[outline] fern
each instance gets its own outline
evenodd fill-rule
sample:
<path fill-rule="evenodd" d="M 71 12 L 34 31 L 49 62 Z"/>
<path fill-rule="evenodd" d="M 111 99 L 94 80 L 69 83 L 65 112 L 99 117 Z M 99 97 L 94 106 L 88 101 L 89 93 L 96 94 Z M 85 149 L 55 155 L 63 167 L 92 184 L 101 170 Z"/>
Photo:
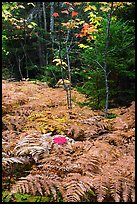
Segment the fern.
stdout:
<path fill-rule="evenodd" d="M 78 160 L 77 158 L 76 164 L 79 165 L 82 171 L 83 176 L 85 174 L 89 176 L 90 175 L 91 177 L 95 174 L 99 173 L 100 169 L 100 167 L 98 166 L 100 166 L 98 157 L 97 157 L 91 153 L 85 153 L 87 154 L 83 154 Z"/>
<path fill-rule="evenodd" d="M 65 179 L 64 178 L 63 185 L 66 190 L 65 194 L 63 196 L 64 201 L 69 202 L 77 202 L 81 201 L 82 197 L 87 195 L 86 194 L 86 193 L 93 188 L 93 182 L 92 184 L 93 180 L 90 177 L 86 176 L 81 176 L 81 174 L 77 173 L 70 173 L 70 175 L 69 173 Z"/>
<path fill-rule="evenodd" d="M 54 146 L 50 155 L 39 161 L 39 162 L 44 165 L 39 165 L 42 166 L 43 170 L 53 171 L 53 170 L 59 175 L 62 177 L 67 174 L 71 172 L 75 173 L 78 172 L 84 175 L 89 175 L 91 176 L 99 172 L 100 171 L 99 166 L 99 161 L 98 157 L 92 154 L 93 153 L 88 153 L 90 148 L 91 148 L 91 143 L 87 142 L 76 142 L 70 145 L 70 144 L 63 146 L 62 148 L 54 149 Z"/>
<path fill-rule="evenodd" d="M 2 160 L 2 167 L 9 167 L 13 164 L 29 164 L 30 163 L 30 159 L 26 157 L 7 157 L 9 158 L 3 157 Z"/>
<path fill-rule="evenodd" d="M 18 156 L 20 156 L 31 155 L 31 156 L 37 164 L 37 161 L 38 163 L 40 157 L 42 156 L 40 155 L 48 155 L 49 153 L 49 151 L 52 145 L 52 139 L 48 137 L 44 139 L 37 133 L 33 133 L 35 134 L 29 134 L 31 135 L 24 136 L 20 139 L 18 143 L 14 149 L 14 154 Z"/>
<path fill-rule="evenodd" d="M 58 202 L 58 195 L 60 194 L 64 202 L 85 202 L 86 200 L 98 202 L 135 202 L 135 156 L 134 152 L 135 148 L 135 136 L 134 103 L 121 115 L 118 113 L 119 109 L 114 110 L 118 117 L 110 120 L 98 115 L 99 113 L 83 108 L 79 108 L 76 103 L 72 112 L 73 117 L 70 121 L 67 115 L 66 100 L 63 93 L 53 89 L 45 88 L 27 82 L 22 84 L 18 83 L 9 84 L 5 82 L 3 89 L 3 119 L 2 148 L 3 184 L 4 188 L 10 189 L 10 195 L 18 193 L 18 198 L 21 194 L 25 195 L 26 193 L 34 195 L 37 197 L 48 196 L 48 200 Z M 55 133 L 62 134 L 68 140 L 64 145 L 54 144 L 54 138 L 59 137 Z M 74 90 L 75 101 L 85 101 L 85 98 Z M 54 100 L 58 96 L 60 100 Z M 119 124 L 121 120 L 122 128 Z M 125 127 L 129 129 L 121 129 Z M 47 134 L 40 134 L 42 132 Z M 71 136 L 71 138 L 65 136 Z M 11 183 L 13 184 L 11 189 Z"/>
<path fill-rule="evenodd" d="M 31 174 L 26 177 L 19 178 L 21 179 L 13 185 L 10 195 L 11 195 L 18 192 L 23 194 L 27 193 L 28 194 L 39 195 L 43 196 L 44 195 L 49 196 L 47 195 L 51 195 L 53 196 L 53 200 L 56 201 L 57 199 L 57 193 L 59 190 L 62 194 L 63 200 L 67 202 L 71 202 L 72 201 L 74 202 L 81 201 L 82 197 L 87 195 L 85 194 L 93 188 L 92 180 L 90 177 L 86 176 L 81 176 L 81 174 L 77 173 L 70 173 L 64 180 L 62 183 L 61 180 L 56 174 L 47 176 L 44 174 L 38 175 L 31 175 Z"/>
<path fill-rule="evenodd" d="M 46 176 L 45 174 L 37 175 L 39 174 L 33 175 L 29 174 L 27 177 L 23 177 L 14 185 L 13 186 L 10 195 L 11 195 L 18 192 L 21 193 L 26 194 L 24 193 L 30 194 L 28 193 L 35 195 L 53 195 L 54 200 L 58 199 L 57 198 L 57 189 L 61 190 L 62 192 L 62 187 L 61 187 L 59 178 L 58 176 L 54 174 L 55 175 L 50 175 Z"/>
<path fill-rule="evenodd" d="M 114 201 L 117 202 L 126 202 L 130 201 L 134 202 L 134 197 L 135 191 L 134 180 L 135 179 L 130 176 L 125 176 L 125 172 L 121 171 L 123 170 L 123 166 L 121 170 L 121 166 L 116 163 L 115 163 L 110 166 L 108 165 L 104 165 L 104 166 L 101 170 L 102 173 L 101 174 L 94 177 L 93 181 L 93 185 L 95 189 L 95 191 L 97 195 L 97 201 L 100 202 L 104 202 L 107 197 L 108 197 Z M 132 173 L 132 170 L 131 171 Z"/>

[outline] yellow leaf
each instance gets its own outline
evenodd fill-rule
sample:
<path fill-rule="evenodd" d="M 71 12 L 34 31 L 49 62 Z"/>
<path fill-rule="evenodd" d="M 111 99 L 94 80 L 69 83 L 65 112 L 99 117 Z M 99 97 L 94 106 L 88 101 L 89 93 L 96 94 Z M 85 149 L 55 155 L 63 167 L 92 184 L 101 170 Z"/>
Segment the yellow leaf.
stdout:
<path fill-rule="evenodd" d="M 97 21 L 101 21 L 102 19 L 102 17 L 97 17 L 95 18 Z"/>
<path fill-rule="evenodd" d="M 70 84 L 70 81 L 68 80 L 64 80 L 65 85 L 66 84 Z M 66 117 L 64 120 L 66 121 Z"/>
<path fill-rule="evenodd" d="M 28 28 L 33 28 L 33 26 L 32 25 L 28 25 Z"/>
<path fill-rule="evenodd" d="M 60 62 L 60 59 L 54 59 L 53 62 Z"/>
<path fill-rule="evenodd" d="M 56 66 L 60 65 L 67 66 L 67 64 L 66 63 L 62 61 L 62 64 L 60 59 L 54 59 L 53 62 L 57 62 L 56 65 Z"/>
<path fill-rule="evenodd" d="M 92 10 L 97 10 L 97 8 L 93 5 L 94 6 L 90 6 Z"/>
<path fill-rule="evenodd" d="M 29 3 L 26 5 L 31 5 L 35 7 L 35 4 L 33 3 Z"/>
<path fill-rule="evenodd" d="M 90 18 L 95 17 L 97 16 L 92 12 L 90 12 L 89 15 Z"/>
<path fill-rule="evenodd" d="M 74 4 L 75 6 L 80 5 L 83 3 L 81 2 L 75 2 Z"/>
<path fill-rule="evenodd" d="M 108 7 L 103 6 L 99 8 L 101 9 L 100 10 L 104 11 L 102 12 L 107 12 L 111 9 Z"/>
<path fill-rule="evenodd" d="M 93 6 L 90 5 L 88 6 L 84 9 L 84 12 L 86 12 L 90 10 L 94 10 L 94 11 L 98 9 L 93 5 Z"/>
<path fill-rule="evenodd" d="M 85 12 L 86 12 L 91 9 L 90 8 L 89 6 L 85 8 L 84 11 Z"/>
<path fill-rule="evenodd" d="M 25 9 L 26 8 L 22 5 L 19 5 L 16 7 L 21 8 Z"/>
<path fill-rule="evenodd" d="M 19 29 L 20 29 L 20 26 L 17 25 L 16 28 Z"/>
<path fill-rule="evenodd" d="M 80 21 L 75 24 L 79 25 L 84 24 L 86 22 L 84 21 Z"/>
<path fill-rule="evenodd" d="M 87 45 L 81 44 L 77 45 L 81 48 L 86 49 L 84 48 L 89 48 L 89 46 Z"/>
<path fill-rule="evenodd" d="M 55 129 L 54 127 L 49 127 L 49 129 L 52 133 Z"/>

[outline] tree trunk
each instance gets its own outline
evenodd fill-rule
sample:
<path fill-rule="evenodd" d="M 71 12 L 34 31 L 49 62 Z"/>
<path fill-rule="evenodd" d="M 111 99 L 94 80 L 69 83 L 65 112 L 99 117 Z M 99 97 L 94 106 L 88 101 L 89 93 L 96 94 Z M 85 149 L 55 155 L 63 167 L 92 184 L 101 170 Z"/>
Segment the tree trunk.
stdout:
<path fill-rule="evenodd" d="M 60 67 L 62 78 L 64 88 L 66 92 L 66 97 L 68 109 L 69 109 L 69 98 L 68 89 L 64 81 L 64 75 L 62 65 L 62 61 L 61 48 L 62 50 L 61 41 L 61 21 L 59 21 L 59 59 L 61 60 Z M 60 8 L 60 2 L 58 2 L 58 8 Z M 58 10 L 60 11 L 60 9 Z M 60 16 L 60 12 L 59 13 Z"/>
<path fill-rule="evenodd" d="M 23 78 L 23 77 L 21 69 L 21 61 L 23 60 L 24 56 L 23 56 L 21 60 L 19 56 L 18 62 L 19 64 L 18 63 L 19 72 L 22 80 Z"/>
<path fill-rule="evenodd" d="M 25 45 L 27 45 L 26 39 L 27 35 L 26 32 L 27 26 L 26 28 L 26 23 L 25 19 L 27 18 L 26 13 L 25 11 L 24 24 L 24 45 L 22 44 L 23 51 L 24 51 L 25 58 L 25 62 L 26 68 L 25 66 L 26 70 L 26 78 L 29 78 L 29 76 L 27 64 L 27 55 L 25 49 Z"/>
<path fill-rule="evenodd" d="M 53 56 L 54 42 L 54 15 L 53 17 L 54 9 L 54 2 L 50 2 L 50 32 L 51 40 L 52 46 L 51 44 L 52 50 L 52 56 Z"/>
<path fill-rule="evenodd" d="M 113 2 L 111 2 L 111 6 L 109 15 L 108 20 L 106 35 L 106 45 L 105 49 L 104 64 L 104 75 L 105 79 L 106 93 L 106 100 L 105 113 L 105 117 L 107 116 L 108 112 L 108 98 L 109 92 L 108 79 L 108 75 L 109 73 L 107 71 L 107 61 L 108 47 L 108 42 L 110 41 L 108 41 L 110 29 L 110 25 L 112 14 L 113 6 Z"/>
<path fill-rule="evenodd" d="M 70 30 L 68 30 L 66 41 L 66 53 L 67 57 L 68 71 L 68 78 L 70 82 L 69 87 L 69 107 L 67 108 L 72 109 L 72 99 L 71 86 L 71 72 L 70 61 L 68 47 L 67 43 L 68 43 L 69 36 Z"/>
<path fill-rule="evenodd" d="M 41 38 L 39 34 L 37 35 L 38 37 L 38 53 L 39 57 L 40 67 L 43 67 L 41 66 L 45 65 L 45 57 L 43 45 L 42 45 L 41 41 L 40 37 Z M 39 12 L 38 15 L 38 17 L 39 27 L 42 28 L 42 15 L 41 14 L 43 13 Z M 41 2 L 38 2 L 39 4 L 39 9 L 42 7 L 40 6 L 41 4 Z"/>
<path fill-rule="evenodd" d="M 54 34 L 53 36 L 54 28 L 54 15 L 53 17 L 54 9 L 54 2 L 50 2 L 50 29 L 52 42 L 54 42 Z"/>
<path fill-rule="evenodd" d="M 45 2 L 42 2 L 43 13 L 44 21 L 44 26 L 46 37 L 47 35 L 47 21 L 45 7 Z M 46 52 L 45 59 L 45 65 L 49 64 L 48 63 L 48 58 L 47 45 L 47 41 L 45 44 L 45 54 Z"/>

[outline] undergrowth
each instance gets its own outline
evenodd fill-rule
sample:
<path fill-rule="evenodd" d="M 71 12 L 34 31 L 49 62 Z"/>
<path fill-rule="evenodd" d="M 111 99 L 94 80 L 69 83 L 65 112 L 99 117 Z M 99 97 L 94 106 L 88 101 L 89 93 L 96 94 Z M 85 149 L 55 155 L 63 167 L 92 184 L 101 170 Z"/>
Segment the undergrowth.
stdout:
<path fill-rule="evenodd" d="M 63 94 L 63 90 L 48 88 L 27 82 L 4 83 L 3 92 L 3 104 L 4 110 L 3 114 L 2 151 L 2 201 L 5 202 L 135 202 L 135 184 L 134 139 L 134 102 L 129 108 L 117 110 L 112 110 L 105 119 L 99 111 L 94 111 L 87 107 L 88 103 L 85 99 L 74 90 L 72 116 L 71 120 L 68 115 L 65 96 Z M 61 137 L 65 138 L 65 143 L 57 143 Z"/>

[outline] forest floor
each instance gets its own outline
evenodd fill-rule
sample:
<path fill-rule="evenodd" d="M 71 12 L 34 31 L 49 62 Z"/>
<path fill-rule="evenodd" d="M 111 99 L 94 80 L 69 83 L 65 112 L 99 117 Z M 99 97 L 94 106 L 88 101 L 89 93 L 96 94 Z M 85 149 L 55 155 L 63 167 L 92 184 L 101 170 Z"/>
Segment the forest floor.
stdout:
<path fill-rule="evenodd" d="M 102 111 L 92 110 L 88 107 L 84 106 L 82 108 L 79 104 L 87 101 L 85 96 L 77 92 L 74 88 L 72 91 L 72 108 L 71 119 L 70 119 L 66 102 L 66 96 L 64 88 L 51 88 L 47 87 L 46 83 L 40 83 L 35 84 L 30 81 L 20 82 L 9 82 L 3 79 L 2 84 L 2 126 L 3 150 L 5 154 L 13 157 L 15 152 L 19 146 L 21 138 L 37 137 L 41 135 L 48 134 L 52 137 L 59 136 L 63 136 L 67 138 L 71 138 L 73 142 L 77 147 L 75 145 L 75 156 L 75 162 L 76 160 L 76 151 L 79 159 L 85 152 L 94 155 L 98 157 L 102 171 L 101 175 L 105 182 L 105 177 L 112 177 L 111 181 L 114 180 L 112 185 L 115 185 L 123 179 L 129 179 L 125 181 L 127 186 L 123 187 L 122 194 L 123 197 L 118 199 L 134 201 L 134 192 L 131 191 L 134 187 L 135 143 L 135 102 L 133 101 L 129 107 L 122 107 L 109 109 L 109 113 L 116 114 L 116 117 L 111 119 L 105 118 Z M 98 201 L 103 200 L 103 196 L 101 197 L 97 188 L 98 186 L 97 182 L 99 178 L 95 174 L 94 179 L 95 190 L 97 189 Z M 30 167 L 29 173 L 36 174 L 35 169 L 40 163 L 38 162 L 39 158 L 37 157 L 34 170 L 34 164 Z M 4 180 L 3 188 L 9 190 L 6 184 L 8 175 L 3 172 L 3 182 Z M 15 178 L 15 175 L 10 175 L 13 185 L 22 175 Z M 114 201 L 117 201 L 117 193 L 113 192 L 112 196 Z M 4 164 L 4 168 L 8 168 L 9 163 L 5 162 Z M 69 201 L 68 197 L 64 196 L 64 200 Z M 68 173 L 73 172 L 72 169 Z M 61 174 L 67 175 L 65 172 Z M 128 189 L 126 193 L 124 189 Z M 63 145 L 60 145 L 63 149 Z M 24 156 L 22 152 L 21 156 Z M 115 191 L 118 191 L 117 187 Z M 102 183 L 101 185 L 106 185 Z"/>

